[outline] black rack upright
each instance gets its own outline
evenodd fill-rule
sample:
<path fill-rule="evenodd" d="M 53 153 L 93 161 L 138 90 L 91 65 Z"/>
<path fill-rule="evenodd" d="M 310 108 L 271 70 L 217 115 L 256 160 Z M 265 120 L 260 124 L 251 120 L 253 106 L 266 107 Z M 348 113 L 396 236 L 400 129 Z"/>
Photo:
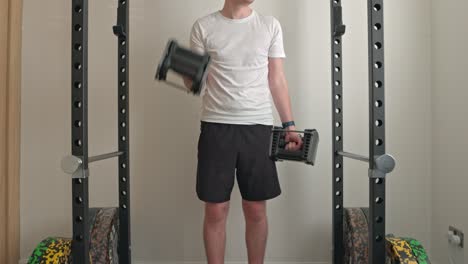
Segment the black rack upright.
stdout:
<path fill-rule="evenodd" d="M 383 9 L 383 0 L 368 0 L 368 22 L 369 78 L 369 157 L 379 157 L 385 154 L 385 127 L 384 66 L 384 32 Z M 369 162 L 369 173 L 370 178 L 369 183 L 369 205 L 370 209 L 369 220 L 369 263 L 385 263 L 385 197 L 385 174 L 379 174 L 376 170 L 376 162 Z"/>
<path fill-rule="evenodd" d="M 117 24 L 114 28 L 114 33 L 117 37 L 118 43 L 118 124 L 118 145 L 119 151 L 123 152 L 123 155 L 119 156 L 119 218 L 120 222 L 119 239 L 119 260 L 120 264 L 131 264 L 131 258 L 130 213 L 130 202 L 129 143 L 129 0 L 119 0 Z"/>
<path fill-rule="evenodd" d="M 71 140 L 72 148 L 72 156 L 65 158 L 62 162 L 63 168 L 73 175 L 72 180 L 73 236 L 72 251 L 73 263 L 89 264 L 89 246 L 90 238 L 88 220 L 89 201 L 88 184 L 89 174 L 88 163 L 115 157 L 119 157 L 119 243 L 118 248 L 120 264 L 131 264 L 130 208 L 129 149 L 129 69 L 128 65 L 129 53 L 129 7 L 129 0 L 118 0 L 117 25 L 112 28 L 118 40 L 118 151 L 93 157 L 88 157 L 88 7 L 88 0 L 72 0 L 71 71 L 71 107 L 72 115 L 71 126 L 72 136 Z"/>
<path fill-rule="evenodd" d="M 333 264 L 342 264 L 344 259 L 343 230 L 343 157 L 335 154 L 343 149 L 343 110 L 342 89 L 343 85 L 342 70 L 342 36 L 345 32 L 338 29 L 342 26 L 342 18 L 341 1 L 337 0 L 331 0 L 331 26 L 332 42 L 331 46 L 332 66 L 332 110 L 334 114 L 332 116 L 332 137 L 333 141 L 332 145 L 333 161 L 332 176 L 333 174 L 333 196 L 332 200 L 333 208 L 332 222 L 333 228 L 333 236 L 332 240 L 334 252 L 333 257 Z"/>
<path fill-rule="evenodd" d="M 343 159 L 344 157 L 362 161 L 369 163 L 369 205 L 370 209 L 369 220 L 369 263 L 376 264 L 385 264 L 385 175 L 392 171 L 395 165 L 395 161 L 393 157 L 385 153 L 385 100 L 384 93 L 385 89 L 384 72 L 384 39 L 383 0 L 368 0 L 368 37 L 369 55 L 368 61 L 369 67 L 369 157 L 342 151 L 344 138 L 343 131 L 343 91 L 342 36 L 345 31 L 345 27 L 342 23 L 342 9 L 341 0 L 331 0 L 331 23 L 332 95 L 332 121 L 333 183 L 333 264 L 344 264 L 343 224 L 344 210 L 343 188 L 344 178 L 343 172 L 344 164 Z"/>
<path fill-rule="evenodd" d="M 87 111 L 88 97 L 88 0 L 72 0 L 72 58 L 71 62 L 72 72 L 71 102 L 72 120 L 71 129 L 72 127 L 72 155 L 81 158 L 82 162 L 83 174 L 88 170 L 88 115 Z M 88 179 L 86 175 L 81 175 L 72 180 L 73 236 L 72 251 L 74 263 L 78 263 L 89 264 L 89 258 L 89 241 L 88 210 L 89 209 L 88 190 Z"/>

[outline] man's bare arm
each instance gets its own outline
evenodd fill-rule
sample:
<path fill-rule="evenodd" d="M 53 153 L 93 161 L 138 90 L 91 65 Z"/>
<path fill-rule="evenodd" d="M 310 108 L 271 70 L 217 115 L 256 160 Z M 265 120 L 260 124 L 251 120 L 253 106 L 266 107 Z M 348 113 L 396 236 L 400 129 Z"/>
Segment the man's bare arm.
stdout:
<path fill-rule="evenodd" d="M 287 81 L 284 73 L 283 60 L 282 58 L 270 58 L 269 61 L 269 76 L 268 74 L 270 90 L 277 110 L 280 116 L 282 122 L 285 122 L 293 120 L 292 112 Z"/>
<path fill-rule="evenodd" d="M 286 122 L 294 120 L 292 113 L 288 86 L 284 71 L 283 62 L 283 58 L 269 58 L 269 72 L 268 76 L 270 89 L 276 108 L 280 116 L 282 122 Z M 302 141 L 298 134 L 294 132 L 288 132 L 286 140 L 288 141 L 295 142 L 289 144 L 287 148 L 289 149 L 296 150 L 300 148 L 302 144 Z M 288 130 L 297 130 L 294 126 L 288 128 Z"/>

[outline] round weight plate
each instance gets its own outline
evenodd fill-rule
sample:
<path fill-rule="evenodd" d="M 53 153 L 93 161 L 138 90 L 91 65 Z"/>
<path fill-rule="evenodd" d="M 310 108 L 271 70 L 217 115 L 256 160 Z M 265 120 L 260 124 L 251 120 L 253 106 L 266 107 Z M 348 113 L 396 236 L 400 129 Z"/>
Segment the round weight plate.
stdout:
<path fill-rule="evenodd" d="M 430 264 L 430 262 L 427 254 L 425 250 L 420 241 L 410 238 L 403 238 L 401 239 L 405 241 L 408 243 L 412 250 L 413 254 L 416 258 L 419 264 Z"/>
<path fill-rule="evenodd" d="M 90 208 L 89 211 L 89 231 L 91 235 L 93 230 L 96 219 L 96 216 L 99 211 L 103 209 L 101 208 Z"/>
<path fill-rule="evenodd" d="M 364 215 L 368 226 L 369 226 L 369 208 L 365 207 L 367 208 L 361 208 L 361 212 L 362 211 Z"/>
<path fill-rule="evenodd" d="M 60 238 L 50 237 L 40 242 L 34 250 L 28 261 L 28 264 L 42 264 L 46 263 L 55 264 L 55 263 L 62 264 L 72 264 L 71 249 L 71 239 L 67 238 Z M 91 234 L 94 226 L 97 213 L 101 210 L 101 208 L 89 208 L 89 229 Z"/>
<path fill-rule="evenodd" d="M 96 218 L 91 234 L 90 253 L 93 263 L 108 264 L 117 264 L 118 262 L 117 252 L 118 240 L 118 208 L 104 208 L 97 211 Z"/>
<path fill-rule="evenodd" d="M 71 239 L 61 238 L 49 237 L 40 242 L 33 252 L 28 261 L 28 264 L 71 264 Z"/>
<path fill-rule="evenodd" d="M 368 228 L 367 221 L 365 216 L 360 208 L 346 208 L 344 212 L 344 236 L 345 258 L 345 264 L 368 264 Z"/>
<path fill-rule="evenodd" d="M 409 264 L 418 264 L 418 262 L 416 258 L 413 254 L 412 248 L 410 246 L 405 240 L 398 238 L 391 237 L 387 237 L 388 246 L 388 250 L 387 250 L 391 258 L 394 263 Z"/>

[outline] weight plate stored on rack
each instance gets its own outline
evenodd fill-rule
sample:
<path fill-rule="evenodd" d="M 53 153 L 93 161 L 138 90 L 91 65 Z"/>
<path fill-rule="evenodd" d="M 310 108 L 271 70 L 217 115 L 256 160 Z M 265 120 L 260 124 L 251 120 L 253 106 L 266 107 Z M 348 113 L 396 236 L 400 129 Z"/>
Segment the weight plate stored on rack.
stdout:
<path fill-rule="evenodd" d="M 93 228 L 91 232 L 90 253 L 93 263 L 106 264 L 118 264 L 117 246 L 118 248 L 118 231 L 119 225 L 118 218 L 119 216 L 117 208 L 103 208 L 97 211 L 95 220 Z"/>
<path fill-rule="evenodd" d="M 40 242 L 34 250 L 32 254 L 28 260 L 28 264 L 71 264 L 71 239 L 54 237 L 49 237 Z"/>
<path fill-rule="evenodd" d="M 411 246 L 404 240 L 400 238 L 391 237 L 387 237 L 387 252 L 390 257 L 391 258 L 393 263 L 410 264 L 418 264 L 418 260 L 417 259 L 414 255 Z"/>
<path fill-rule="evenodd" d="M 88 219 L 90 234 L 90 263 L 109 264 L 118 264 L 118 255 L 117 251 L 118 243 L 118 208 L 89 208 Z M 72 240 L 69 238 L 64 238 L 50 237 L 40 242 L 34 250 L 28 261 L 28 264 L 72 264 L 71 247 Z"/>
<path fill-rule="evenodd" d="M 344 213 L 344 232 L 345 264 L 368 264 L 368 226 L 366 218 L 361 208 L 345 208 Z"/>
<path fill-rule="evenodd" d="M 369 208 L 365 207 L 361 208 L 361 209 L 364 215 L 367 222 L 367 225 L 369 225 Z"/>
<path fill-rule="evenodd" d="M 421 242 L 417 240 L 416 239 L 403 237 L 402 240 L 406 241 L 408 243 L 412 250 L 413 254 L 416 258 L 419 264 L 430 264 L 429 258 Z"/>
<path fill-rule="evenodd" d="M 369 252 L 369 208 L 345 208 L 344 215 L 344 246 L 345 250 L 344 263 L 347 264 L 368 264 Z M 385 263 L 388 264 L 398 264 L 392 261 L 389 257 L 386 257 Z"/>
<path fill-rule="evenodd" d="M 89 231 L 91 234 L 95 223 L 96 217 L 97 214 L 100 209 L 101 211 L 101 208 L 90 208 L 89 211 L 88 215 L 89 223 Z"/>

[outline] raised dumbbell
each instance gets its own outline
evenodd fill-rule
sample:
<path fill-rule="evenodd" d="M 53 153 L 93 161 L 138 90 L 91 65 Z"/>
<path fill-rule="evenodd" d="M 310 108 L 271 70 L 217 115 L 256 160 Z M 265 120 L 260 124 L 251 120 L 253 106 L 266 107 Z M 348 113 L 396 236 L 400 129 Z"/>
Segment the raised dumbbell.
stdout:
<path fill-rule="evenodd" d="M 155 80 L 164 81 L 172 86 L 185 91 L 189 90 L 185 87 L 167 80 L 167 74 L 169 70 L 173 71 L 184 77 L 189 78 L 192 82 L 192 86 L 190 90 L 193 94 L 198 95 L 200 94 L 207 77 L 207 71 L 210 61 L 210 56 L 206 54 L 199 54 L 178 45 L 178 43 L 174 40 L 169 40 L 157 69 Z"/>

